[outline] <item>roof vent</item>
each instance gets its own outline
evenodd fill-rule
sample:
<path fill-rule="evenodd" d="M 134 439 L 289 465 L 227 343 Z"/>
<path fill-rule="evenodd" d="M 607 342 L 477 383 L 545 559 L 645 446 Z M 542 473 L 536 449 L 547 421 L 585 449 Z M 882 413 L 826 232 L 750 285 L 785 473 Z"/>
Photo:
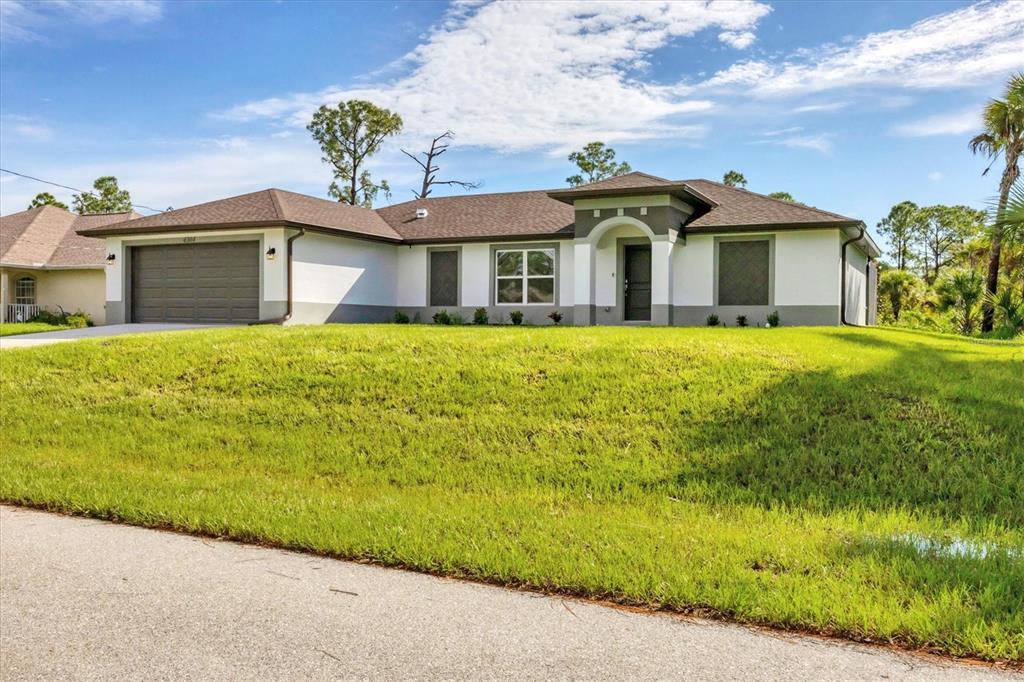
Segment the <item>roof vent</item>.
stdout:
<path fill-rule="evenodd" d="M 416 219 L 425 219 L 428 215 L 428 211 L 426 207 L 416 208 Z"/>

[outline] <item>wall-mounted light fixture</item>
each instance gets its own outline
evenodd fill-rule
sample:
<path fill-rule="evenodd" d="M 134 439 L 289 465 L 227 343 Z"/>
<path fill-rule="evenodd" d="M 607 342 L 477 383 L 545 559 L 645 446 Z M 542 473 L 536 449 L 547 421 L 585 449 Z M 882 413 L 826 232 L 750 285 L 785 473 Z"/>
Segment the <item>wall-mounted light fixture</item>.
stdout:
<path fill-rule="evenodd" d="M 112 253 L 109 253 L 106 257 L 106 261 L 108 265 L 112 264 L 115 262 L 116 258 L 116 254 Z"/>
<path fill-rule="evenodd" d="M 274 247 L 270 247 L 266 252 L 266 256 L 267 260 L 274 260 L 276 257 L 276 250 Z"/>

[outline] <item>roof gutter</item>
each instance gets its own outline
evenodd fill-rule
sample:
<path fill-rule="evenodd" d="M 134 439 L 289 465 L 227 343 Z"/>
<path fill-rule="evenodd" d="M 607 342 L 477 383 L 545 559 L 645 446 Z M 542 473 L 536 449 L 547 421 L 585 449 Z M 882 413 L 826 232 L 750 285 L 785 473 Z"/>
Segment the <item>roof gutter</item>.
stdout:
<path fill-rule="evenodd" d="M 865 225 L 862 223 L 857 226 L 859 231 L 858 235 L 843 242 L 841 250 L 841 305 L 840 316 L 841 324 L 845 326 L 862 326 L 857 324 L 849 322 L 846 318 L 847 306 L 847 289 L 846 285 L 847 277 L 847 247 L 851 244 L 860 241 L 865 236 Z M 868 260 L 870 263 L 870 256 Z"/>
<path fill-rule="evenodd" d="M 297 239 L 305 234 L 305 228 L 299 227 L 299 232 L 289 237 L 286 242 L 287 280 L 287 293 L 286 310 L 285 314 L 280 317 L 262 320 L 250 323 L 252 325 L 283 325 L 292 317 L 293 311 L 293 242 Z"/>

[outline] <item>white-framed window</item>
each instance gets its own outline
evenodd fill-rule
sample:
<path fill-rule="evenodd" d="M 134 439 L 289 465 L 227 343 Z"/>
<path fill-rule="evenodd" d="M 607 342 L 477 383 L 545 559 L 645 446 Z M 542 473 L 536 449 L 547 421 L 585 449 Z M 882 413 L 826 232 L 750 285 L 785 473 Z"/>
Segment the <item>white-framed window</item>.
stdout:
<path fill-rule="evenodd" d="M 36 279 L 27 276 L 19 278 L 16 282 L 15 291 L 15 303 L 21 305 L 34 305 L 36 302 Z"/>
<path fill-rule="evenodd" d="M 495 304 L 503 305 L 553 304 L 555 300 L 555 283 L 556 251 L 552 248 L 517 249 L 495 250 Z"/>

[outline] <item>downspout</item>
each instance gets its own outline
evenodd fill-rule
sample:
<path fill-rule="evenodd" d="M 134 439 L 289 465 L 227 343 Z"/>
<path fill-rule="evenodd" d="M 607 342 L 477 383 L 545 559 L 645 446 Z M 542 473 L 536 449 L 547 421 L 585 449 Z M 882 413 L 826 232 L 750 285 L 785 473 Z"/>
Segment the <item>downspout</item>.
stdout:
<path fill-rule="evenodd" d="M 287 278 L 287 291 L 286 310 L 285 314 L 280 317 L 262 320 L 250 323 L 252 325 L 269 325 L 273 324 L 282 325 L 290 319 L 293 313 L 293 242 L 297 239 L 305 234 L 305 229 L 300 227 L 298 232 L 287 239 L 286 244 Z"/>
<path fill-rule="evenodd" d="M 847 300 L 847 289 L 846 285 L 847 275 L 847 247 L 852 243 L 859 241 L 864 237 L 865 231 L 865 227 L 862 223 L 859 227 L 859 234 L 855 237 L 847 240 L 842 244 L 841 253 L 841 324 L 847 326 L 861 326 L 854 323 L 848 322 L 846 318 Z"/>

